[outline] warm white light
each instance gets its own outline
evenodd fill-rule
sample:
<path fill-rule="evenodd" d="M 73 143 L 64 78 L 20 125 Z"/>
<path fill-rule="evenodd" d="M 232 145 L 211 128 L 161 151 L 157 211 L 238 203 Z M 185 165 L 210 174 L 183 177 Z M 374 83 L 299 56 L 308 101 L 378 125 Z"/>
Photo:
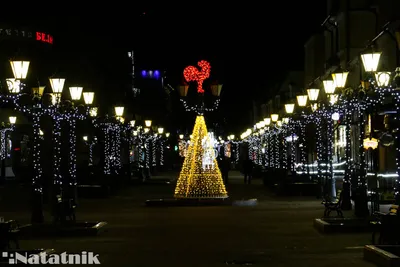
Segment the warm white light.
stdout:
<path fill-rule="evenodd" d="M 70 91 L 71 99 L 76 101 L 81 99 L 83 88 L 84 87 L 70 87 L 69 89 Z"/>
<path fill-rule="evenodd" d="M 125 122 L 125 118 L 121 116 L 118 116 L 115 118 L 123 124 Z"/>
<path fill-rule="evenodd" d="M 39 133 L 39 135 L 42 136 L 44 135 L 44 133 L 40 128 Z"/>
<path fill-rule="evenodd" d="M 130 126 L 133 127 L 135 126 L 135 120 L 131 120 L 130 122 Z"/>
<path fill-rule="evenodd" d="M 118 118 L 119 117 L 123 116 L 124 111 L 124 107 L 122 106 L 116 106 L 115 108 L 114 106 L 115 114 Z"/>
<path fill-rule="evenodd" d="M 336 112 L 332 114 L 332 120 L 337 121 L 340 119 L 340 114 Z"/>
<path fill-rule="evenodd" d="M 316 101 L 318 100 L 319 90 L 320 89 L 308 89 L 307 91 L 308 97 L 310 101 Z"/>
<path fill-rule="evenodd" d="M 266 126 L 264 121 L 263 120 L 259 122 L 259 123 L 262 129 L 263 128 Z"/>
<path fill-rule="evenodd" d="M 295 111 L 294 110 L 295 105 L 293 104 L 285 104 L 285 109 L 286 113 L 291 114 Z"/>
<path fill-rule="evenodd" d="M 65 82 L 65 79 L 61 78 L 50 78 L 50 83 L 53 93 L 61 94 L 63 90 Z"/>
<path fill-rule="evenodd" d="M 271 122 L 271 118 L 264 118 L 265 125 L 268 126 L 269 126 Z"/>
<path fill-rule="evenodd" d="M 276 122 L 278 127 L 281 127 L 282 125 L 282 121 L 279 120 Z"/>
<path fill-rule="evenodd" d="M 389 72 L 377 72 L 375 75 L 376 80 L 377 84 L 379 87 L 383 87 L 388 86 L 390 81 L 390 77 L 391 73 Z"/>
<path fill-rule="evenodd" d="M 144 133 L 147 133 L 151 130 L 149 128 L 144 128 Z"/>
<path fill-rule="evenodd" d="M 16 122 L 17 117 L 15 116 L 10 116 L 9 119 L 10 124 L 15 124 Z"/>
<path fill-rule="evenodd" d="M 88 141 L 88 136 L 83 136 L 83 140 L 86 141 Z"/>
<path fill-rule="evenodd" d="M 170 133 L 167 133 L 165 135 L 167 139 L 170 135 Z"/>
<path fill-rule="evenodd" d="M 362 54 L 361 56 L 364 68 L 366 72 L 375 72 L 377 69 L 379 62 L 381 54 L 381 52 L 377 52 L 379 53 L 374 53 Z"/>
<path fill-rule="evenodd" d="M 332 94 L 330 95 L 329 96 L 329 101 L 331 105 L 333 105 L 337 103 L 339 98 L 339 95 L 337 94 Z"/>
<path fill-rule="evenodd" d="M 347 79 L 349 72 L 343 72 L 341 73 L 333 73 L 332 76 L 334 83 L 338 88 L 344 88 L 346 84 Z"/>
<path fill-rule="evenodd" d="M 235 134 L 234 136 L 233 134 L 229 136 L 231 140 L 234 140 L 235 138 Z"/>
<path fill-rule="evenodd" d="M 279 115 L 277 114 L 271 114 L 271 118 L 272 122 L 277 122 L 279 118 Z"/>
<path fill-rule="evenodd" d="M 7 86 L 10 93 L 14 93 L 15 94 L 20 92 L 21 83 L 20 80 L 16 80 L 15 78 L 8 78 L 10 79 L 6 79 Z"/>
<path fill-rule="evenodd" d="M 96 107 L 91 107 L 89 110 L 89 115 L 92 117 L 96 117 L 98 112 L 98 108 Z"/>
<path fill-rule="evenodd" d="M 311 109 L 314 113 L 318 108 L 318 103 L 315 103 L 311 104 Z"/>
<path fill-rule="evenodd" d="M 147 127 L 151 127 L 152 123 L 152 121 L 150 120 L 145 120 L 145 126 Z"/>
<path fill-rule="evenodd" d="M 336 87 L 336 86 L 333 80 L 325 80 L 323 81 L 324 89 L 326 94 L 334 94 Z"/>
<path fill-rule="evenodd" d="M 159 134 L 163 134 L 164 130 L 164 128 L 159 128 L 157 129 Z"/>
<path fill-rule="evenodd" d="M 137 136 L 138 134 L 138 132 L 137 131 L 133 131 L 133 136 Z"/>
<path fill-rule="evenodd" d="M 25 79 L 27 75 L 30 63 L 29 61 L 10 61 L 10 63 L 13 73 L 15 79 Z"/>
<path fill-rule="evenodd" d="M 53 93 L 49 95 L 51 95 L 51 101 L 52 105 L 56 105 L 58 103 L 59 95 L 60 94 Z"/>
<path fill-rule="evenodd" d="M 95 93 L 93 92 L 84 92 L 83 95 L 84 100 L 85 104 L 90 105 L 93 103 L 94 99 L 94 97 Z"/>
<path fill-rule="evenodd" d="M 305 107 L 307 104 L 308 96 L 306 95 L 298 95 L 297 98 L 297 102 L 300 107 Z"/>
<path fill-rule="evenodd" d="M 282 118 L 282 122 L 285 124 L 288 124 L 289 122 L 289 118 Z"/>
<path fill-rule="evenodd" d="M 179 136 L 179 139 L 183 139 L 184 137 L 183 133 L 182 135 L 181 133 Z"/>

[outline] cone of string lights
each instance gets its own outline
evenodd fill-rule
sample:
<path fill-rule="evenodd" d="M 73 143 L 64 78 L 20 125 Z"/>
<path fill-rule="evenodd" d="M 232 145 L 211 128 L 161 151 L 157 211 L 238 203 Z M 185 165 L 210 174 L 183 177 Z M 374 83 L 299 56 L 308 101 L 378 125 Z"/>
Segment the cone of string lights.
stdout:
<path fill-rule="evenodd" d="M 228 195 L 222 177 L 222 175 L 218 166 L 212 140 L 208 132 L 205 120 L 203 115 L 204 103 L 203 103 L 197 113 L 196 119 L 189 145 L 176 186 L 174 196 L 177 199 L 223 199 L 228 197 Z M 186 67 L 184 71 L 184 77 L 188 83 L 192 81 L 197 82 L 197 92 L 202 95 L 205 92 L 202 86 L 204 79 L 208 78 L 211 67 L 207 61 L 201 60 L 198 64 L 200 70 L 192 66 Z"/>
<path fill-rule="evenodd" d="M 200 199 L 209 198 L 213 199 L 218 198 L 226 198 L 228 197 L 221 173 L 218 166 L 212 141 L 207 131 L 205 120 L 203 116 L 197 116 L 188 150 L 176 185 L 174 197 L 183 199 L 184 198 Z"/>

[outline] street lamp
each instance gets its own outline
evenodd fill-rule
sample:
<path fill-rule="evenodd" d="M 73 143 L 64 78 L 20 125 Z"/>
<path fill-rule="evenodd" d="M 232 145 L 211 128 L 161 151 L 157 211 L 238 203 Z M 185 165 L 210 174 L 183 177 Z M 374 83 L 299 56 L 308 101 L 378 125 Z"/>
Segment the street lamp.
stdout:
<path fill-rule="evenodd" d="M 152 122 L 151 120 L 145 120 L 145 126 L 149 128 L 150 126 L 151 128 Z"/>
<path fill-rule="evenodd" d="M 295 111 L 294 110 L 295 105 L 293 104 L 285 104 L 285 110 L 287 114 L 291 114 Z"/>
<path fill-rule="evenodd" d="M 10 63 L 15 80 L 16 79 L 26 79 L 28 73 L 30 62 L 31 61 L 10 61 Z"/>
<path fill-rule="evenodd" d="M 319 92 L 321 90 L 317 89 L 308 89 L 307 92 L 309 100 L 313 102 L 318 100 Z"/>
<path fill-rule="evenodd" d="M 329 95 L 334 94 L 336 87 L 336 86 L 333 80 L 324 80 L 323 83 L 324 89 L 326 94 Z"/>
<path fill-rule="evenodd" d="M 382 52 L 376 52 L 374 53 L 370 53 L 362 54 L 361 57 L 365 71 L 368 72 L 376 72 L 379 62 Z"/>
<path fill-rule="evenodd" d="M 124 107 L 122 106 L 116 106 L 115 108 L 114 106 L 115 115 L 118 117 L 122 117 L 124 112 Z"/>
<path fill-rule="evenodd" d="M 307 104 L 308 96 L 306 95 L 298 95 L 297 98 L 297 102 L 299 107 L 305 107 Z"/>
<path fill-rule="evenodd" d="M 347 79 L 349 72 L 340 72 L 336 73 L 332 73 L 332 77 L 335 85 L 336 85 L 336 88 L 344 88 L 346 84 Z"/>
<path fill-rule="evenodd" d="M 164 130 L 164 128 L 158 128 L 158 132 L 161 136 L 163 134 Z"/>
<path fill-rule="evenodd" d="M 77 101 L 81 99 L 83 88 L 84 87 L 69 87 L 69 91 L 70 91 L 71 98 L 73 101 Z"/>
<path fill-rule="evenodd" d="M 271 118 L 272 122 L 277 122 L 279 118 L 279 114 L 271 114 Z"/>
<path fill-rule="evenodd" d="M 9 119 L 10 124 L 13 125 L 16 123 L 17 117 L 15 116 L 10 116 Z"/>
<path fill-rule="evenodd" d="M 93 103 L 94 99 L 94 97 L 95 93 L 93 92 L 83 92 L 83 96 L 85 104 L 90 105 Z"/>

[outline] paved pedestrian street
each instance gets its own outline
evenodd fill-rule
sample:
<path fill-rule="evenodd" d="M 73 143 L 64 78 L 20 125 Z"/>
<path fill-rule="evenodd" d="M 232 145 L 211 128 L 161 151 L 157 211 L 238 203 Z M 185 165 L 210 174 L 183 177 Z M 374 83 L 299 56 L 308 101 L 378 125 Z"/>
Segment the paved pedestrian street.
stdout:
<path fill-rule="evenodd" d="M 172 196 L 175 184 L 151 184 L 126 187 L 117 195 L 107 199 L 81 199 L 77 215 L 78 220 L 99 220 L 108 222 L 107 230 L 96 237 L 63 238 L 44 240 L 21 240 L 22 248 L 33 248 L 38 247 L 53 248 L 60 253 L 65 251 L 70 252 L 92 251 L 98 254 L 102 266 L 114 266 L 161 267 L 168 266 L 181 267 L 242 266 L 294 266 L 298 267 L 321 266 L 344 267 L 373 266 L 362 259 L 362 246 L 370 242 L 370 234 L 352 234 L 322 235 L 313 228 L 313 219 L 323 214 L 323 208 L 318 199 L 302 197 L 276 197 L 265 188 L 258 179 L 252 185 L 244 185 L 239 173 L 233 172 L 231 176 L 228 191 L 233 199 L 239 200 L 253 197 L 258 199 L 258 206 L 179 207 L 144 207 L 144 201 L 149 198 Z M 29 211 L 11 212 L 4 214 L 8 219 L 29 220 Z"/>

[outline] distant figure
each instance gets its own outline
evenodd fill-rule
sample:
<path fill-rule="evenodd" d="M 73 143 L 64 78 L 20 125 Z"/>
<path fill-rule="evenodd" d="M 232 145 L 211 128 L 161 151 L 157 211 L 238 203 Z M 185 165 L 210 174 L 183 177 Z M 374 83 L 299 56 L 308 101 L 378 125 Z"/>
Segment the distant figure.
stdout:
<path fill-rule="evenodd" d="M 251 184 L 252 175 L 253 169 L 253 162 L 249 159 L 245 159 L 243 163 L 244 181 L 245 184 Z"/>
<path fill-rule="evenodd" d="M 229 158 L 225 157 L 220 162 L 220 168 L 223 180 L 225 184 L 228 184 L 228 176 L 230 169 L 230 162 Z"/>

